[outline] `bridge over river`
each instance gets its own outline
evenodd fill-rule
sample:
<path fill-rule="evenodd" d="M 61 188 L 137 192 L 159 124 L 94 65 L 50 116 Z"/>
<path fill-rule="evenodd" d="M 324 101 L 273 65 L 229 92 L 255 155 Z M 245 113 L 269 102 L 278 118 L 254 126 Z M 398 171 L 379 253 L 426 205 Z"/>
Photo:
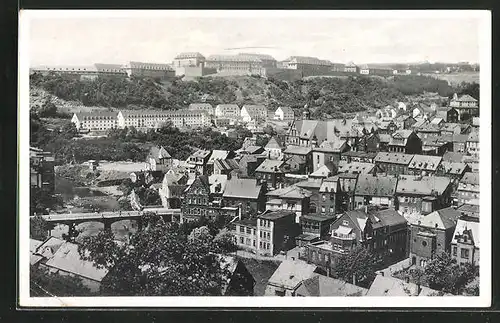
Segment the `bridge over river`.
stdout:
<path fill-rule="evenodd" d="M 56 214 L 42 215 L 42 218 L 49 223 L 58 224 L 64 224 L 71 227 L 82 223 L 91 222 L 99 222 L 103 223 L 105 229 L 111 229 L 111 225 L 115 222 L 126 220 L 136 220 L 140 229 L 142 225 L 142 215 L 146 213 L 154 213 L 162 217 L 165 222 L 180 222 L 180 209 L 154 208 L 145 208 L 140 211 L 124 211 L 106 212 L 84 213 L 74 213 Z"/>

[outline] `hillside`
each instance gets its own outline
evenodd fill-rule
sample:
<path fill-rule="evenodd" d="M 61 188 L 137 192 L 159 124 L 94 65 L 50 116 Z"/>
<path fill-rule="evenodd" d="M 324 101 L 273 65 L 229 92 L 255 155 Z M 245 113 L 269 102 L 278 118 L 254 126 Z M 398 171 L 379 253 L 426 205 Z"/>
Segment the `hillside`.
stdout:
<path fill-rule="evenodd" d="M 404 100 L 405 96 L 419 94 L 425 92 L 437 92 L 444 97 L 453 93 L 453 88 L 445 81 L 423 76 L 392 77 L 387 79 L 375 77 L 358 76 L 342 77 L 315 77 L 289 82 L 270 78 L 266 79 L 258 76 L 220 77 L 205 77 L 192 81 L 183 81 L 176 79 L 166 82 L 161 82 L 156 80 L 135 78 L 127 79 L 102 78 L 94 80 L 78 80 L 65 76 L 52 75 L 46 76 L 36 74 L 31 77 L 32 93 L 32 104 L 43 104 L 48 97 L 58 108 L 62 106 L 67 110 L 81 109 L 81 105 L 88 107 L 102 107 L 120 109 L 129 109 L 152 108 L 170 110 L 185 108 L 191 103 L 205 101 L 214 105 L 223 103 L 250 104 L 262 104 L 272 109 L 285 105 L 293 107 L 299 113 L 301 108 L 306 104 L 314 108 L 314 117 L 336 117 L 346 114 L 381 107 L 399 100 Z"/>

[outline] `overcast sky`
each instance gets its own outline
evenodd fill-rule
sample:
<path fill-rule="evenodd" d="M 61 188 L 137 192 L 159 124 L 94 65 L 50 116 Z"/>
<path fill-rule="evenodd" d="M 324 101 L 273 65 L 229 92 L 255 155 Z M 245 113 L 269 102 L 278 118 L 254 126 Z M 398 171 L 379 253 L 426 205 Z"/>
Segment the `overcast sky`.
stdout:
<path fill-rule="evenodd" d="M 352 61 L 356 63 L 374 63 L 430 61 L 453 62 L 464 61 L 479 62 L 479 20 L 475 18 L 382 19 L 326 18 L 179 18 L 172 17 L 140 18 L 72 18 L 33 18 L 30 22 L 30 37 L 29 46 L 30 65 L 89 65 L 95 63 L 113 63 L 122 64 L 130 60 L 147 62 L 170 63 L 177 53 L 196 50 L 206 56 L 213 54 L 235 54 L 239 52 L 257 52 L 273 55 L 278 61 L 293 55 L 313 56 L 341 63 Z M 229 50 L 238 47 L 273 47 Z"/>

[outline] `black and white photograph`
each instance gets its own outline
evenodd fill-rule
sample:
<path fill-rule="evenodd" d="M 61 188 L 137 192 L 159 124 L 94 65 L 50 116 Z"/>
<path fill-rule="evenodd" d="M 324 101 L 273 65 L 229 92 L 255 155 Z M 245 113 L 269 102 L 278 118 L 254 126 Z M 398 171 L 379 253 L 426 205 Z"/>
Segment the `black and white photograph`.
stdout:
<path fill-rule="evenodd" d="M 485 307 L 491 304 L 491 19 L 489 11 L 469 10 L 342 11 L 136 10 L 25 10 L 20 12 L 19 71 L 19 294 L 21 306 L 190 307 Z"/>

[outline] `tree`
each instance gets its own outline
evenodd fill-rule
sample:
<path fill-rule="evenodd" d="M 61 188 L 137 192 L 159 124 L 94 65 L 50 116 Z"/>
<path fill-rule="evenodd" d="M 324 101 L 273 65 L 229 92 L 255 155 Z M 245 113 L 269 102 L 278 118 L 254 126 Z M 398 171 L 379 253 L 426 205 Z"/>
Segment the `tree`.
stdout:
<path fill-rule="evenodd" d="M 30 218 L 30 239 L 33 239 L 43 241 L 48 238 L 48 231 L 53 229 L 53 225 L 44 220 L 41 215 L 36 215 L 31 217 Z"/>
<path fill-rule="evenodd" d="M 57 109 L 56 105 L 49 100 L 46 100 L 40 109 L 40 111 L 39 113 L 41 117 L 56 117 L 57 115 Z"/>
<path fill-rule="evenodd" d="M 60 275 L 56 273 L 50 273 L 46 268 L 30 266 L 30 284 L 31 296 L 38 297 L 49 297 L 53 295 L 61 297 L 84 296 L 91 296 L 92 294 L 88 288 L 84 286 L 80 278 L 68 275 Z"/>
<path fill-rule="evenodd" d="M 425 268 L 425 272 L 430 288 L 454 294 L 459 294 L 464 290 L 465 286 L 477 276 L 478 272 L 478 268 L 470 264 L 465 264 L 461 265 L 457 263 L 456 259 L 452 258 L 448 253 L 443 252 L 438 254 L 429 262 Z"/>
<path fill-rule="evenodd" d="M 44 187 L 42 188 L 35 187 L 31 187 L 30 200 L 30 204 L 31 214 L 48 214 L 48 211 L 62 205 L 63 203 L 61 198 L 52 195 L 48 189 Z"/>
<path fill-rule="evenodd" d="M 61 136 L 66 139 L 70 139 L 75 137 L 78 136 L 78 131 L 74 123 L 72 122 L 66 122 L 61 129 Z"/>
<path fill-rule="evenodd" d="M 128 242 L 119 245 L 114 240 L 113 234 L 109 231 L 101 231 L 97 236 L 84 238 L 79 248 L 80 253 L 84 259 L 93 261 L 96 266 L 108 268 L 109 272 L 102 283 L 101 290 L 104 295 L 131 296 L 212 296 L 221 295 L 229 275 L 227 268 L 221 264 L 220 257 L 221 249 L 212 241 L 201 243 L 189 239 L 174 225 L 157 224 L 131 235 Z"/>
<path fill-rule="evenodd" d="M 369 285 L 373 280 L 375 276 L 375 272 L 377 261 L 374 255 L 370 253 L 368 249 L 362 246 L 358 246 L 351 250 L 350 252 L 339 257 L 334 269 L 334 274 L 336 277 L 348 282 L 355 284 Z"/>

